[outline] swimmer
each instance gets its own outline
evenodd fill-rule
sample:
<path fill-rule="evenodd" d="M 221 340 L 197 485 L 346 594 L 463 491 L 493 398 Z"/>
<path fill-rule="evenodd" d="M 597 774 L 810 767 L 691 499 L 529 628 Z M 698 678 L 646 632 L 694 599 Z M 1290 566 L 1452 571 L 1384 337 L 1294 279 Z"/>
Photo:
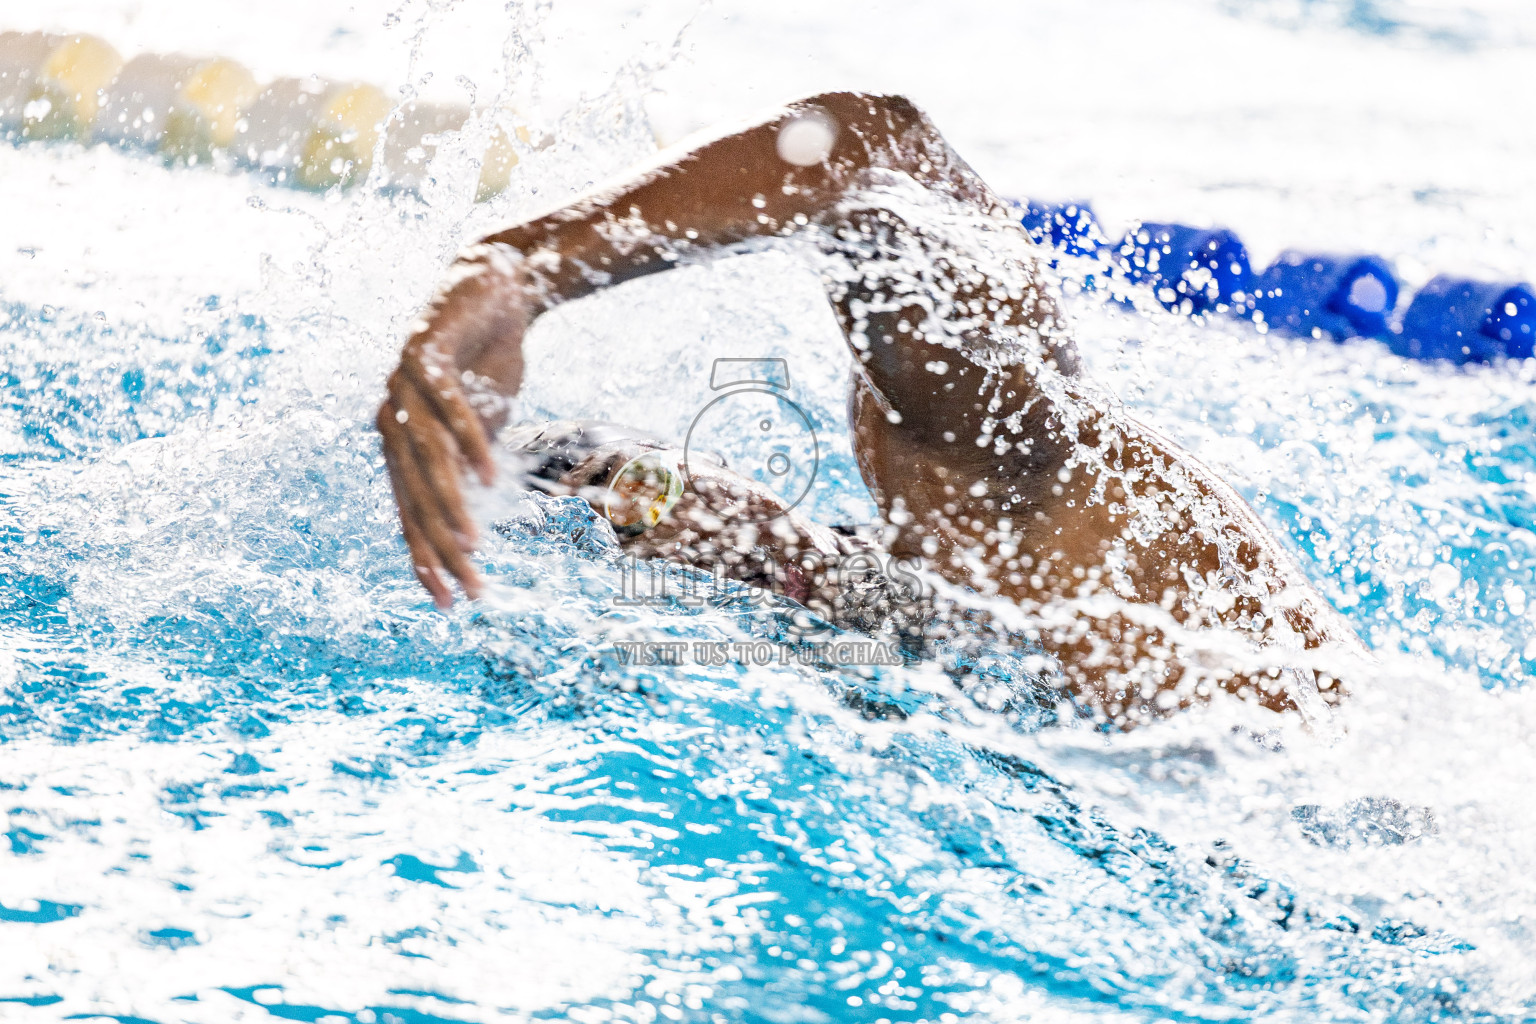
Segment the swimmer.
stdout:
<path fill-rule="evenodd" d="M 852 355 L 848 421 L 858 465 L 883 518 L 882 529 L 855 539 L 820 526 L 728 466 L 689 466 L 686 480 L 672 481 L 660 442 L 609 427 L 524 427 L 511 442 L 524 453 L 543 453 L 528 475 L 605 508 L 627 552 L 691 563 L 807 601 L 817 586 L 797 568 L 871 549 L 909 558 L 964 592 L 1014 602 L 1039 621 L 1039 643 L 1060 662 L 1067 692 L 1110 722 L 1126 725 L 1207 699 L 1219 688 L 1278 711 L 1335 703 L 1344 687 L 1319 659 L 1364 649 L 1237 494 L 1190 454 L 1108 401 L 1081 372 L 1074 347 L 1012 214 L 915 106 L 901 97 L 832 92 L 794 103 L 757 123 L 722 134 L 544 216 L 490 235 L 463 252 L 405 344 L 377 421 L 407 543 L 419 578 L 441 608 L 451 604 L 450 576 L 474 599 L 483 585 L 469 557 L 477 541 L 460 482 L 466 469 L 491 482 L 492 438 L 505 426 L 524 374 L 523 338 L 533 320 L 556 305 L 675 265 L 797 240 L 807 242 Z"/>

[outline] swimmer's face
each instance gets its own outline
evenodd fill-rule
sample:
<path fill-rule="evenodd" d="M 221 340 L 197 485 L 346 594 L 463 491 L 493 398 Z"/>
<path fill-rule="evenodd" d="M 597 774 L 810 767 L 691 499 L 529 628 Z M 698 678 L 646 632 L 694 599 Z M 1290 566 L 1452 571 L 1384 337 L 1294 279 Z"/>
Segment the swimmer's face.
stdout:
<path fill-rule="evenodd" d="M 722 572 L 725 577 L 775 591 L 833 615 L 839 592 L 802 565 L 825 566 L 838 557 L 837 541 L 801 520 L 773 493 L 722 464 L 699 457 L 686 475 L 680 469 L 681 452 L 629 442 L 616 442 L 596 449 L 561 478 L 561 484 L 583 498 L 610 521 L 626 554 L 639 559 L 673 559 Z"/>
<path fill-rule="evenodd" d="M 619 465 L 609 473 L 600 497 L 591 485 L 583 489 L 589 500 L 600 509 L 622 538 L 638 538 L 643 534 L 648 545 L 687 543 L 704 536 L 722 537 L 730 533 L 729 543 L 745 542 L 750 547 L 758 533 L 754 522 L 779 518 L 788 510 L 772 493 L 726 468 L 706 463 L 687 476 L 678 464 L 676 452 L 647 451 L 627 460 L 611 459 L 609 465 Z"/>
<path fill-rule="evenodd" d="M 561 478 L 561 485 L 582 497 L 612 524 L 625 549 L 641 558 L 676 557 L 702 546 L 744 553 L 764 544 L 777 545 L 776 532 L 790 527 L 787 506 L 771 492 L 719 463 L 703 458 L 695 459 L 686 475 L 681 468 L 682 453 L 631 442 L 618 442 L 597 448 Z"/>

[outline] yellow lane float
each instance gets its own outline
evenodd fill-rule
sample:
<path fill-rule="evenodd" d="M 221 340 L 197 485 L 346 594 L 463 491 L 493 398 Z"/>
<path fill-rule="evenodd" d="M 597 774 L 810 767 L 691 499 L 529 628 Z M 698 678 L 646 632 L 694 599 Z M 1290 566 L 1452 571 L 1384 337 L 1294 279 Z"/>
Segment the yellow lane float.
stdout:
<path fill-rule="evenodd" d="M 92 136 L 97 140 L 122 145 L 135 145 L 156 149 L 169 158 L 194 163 L 209 159 L 214 152 L 228 149 L 234 143 L 242 115 L 259 92 L 254 76 L 238 63 L 220 58 L 211 59 L 176 55 L 143 54 L 128 61 L 106 90 Z"/>
<path fill-rule="evenodd" d="M 0 136 L 23 139 L 70 139 L 154 150 L 172 162 L 205 163 L 221 153 L 237 164 L 270 173 L 280 182 L 315 190 L 352 186 L 368 178 L 377 157 L 383 162 L 376 180 L 386 187 L 417 188 L 425 181 L 442 141 L 465 128 L 473 113 L 463 105 L 394 102 L 377 86 L 354 82 L 332 82 L 316 77 L 277 79 L 262 87 L 249 70 L 229 59 L 143 53 L 125 62 L 111 46 L 95 36 L 0 32 Z M 505 190 L 530 134 L 522 126 L 495 129 L 482 155 L 476 198 L 482 201 Z"/>
<path fill-rule="evenodd" d="M 115 79 L 124 62 L 116 50 L 103 40 L 89 35 L 60 35 L 6 32 L 0 34 L 0 128 L 25 138 L 46 139 L 73 138 L 86 140 L 97 116 L 105 88 Z"/>

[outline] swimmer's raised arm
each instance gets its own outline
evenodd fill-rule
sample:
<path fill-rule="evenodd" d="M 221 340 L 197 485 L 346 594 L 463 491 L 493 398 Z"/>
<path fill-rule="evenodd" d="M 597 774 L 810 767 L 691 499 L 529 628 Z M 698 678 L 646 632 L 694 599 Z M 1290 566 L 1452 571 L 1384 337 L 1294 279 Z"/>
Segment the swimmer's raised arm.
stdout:
<path fill-rule="evenodd" d="M 553 213 L 486 237 L 483 246 L 506 246 L 533 258 L 534 270 L 550 302 L 567 300 L 671 266 L 691 249 L 708 252 L 727 248 L 754 238 L 792 233 L 811 222 L 829 224 L 850 192 L 865 186 L 870 168 L 887 168 L 975 207 L 1006 208 L 955 153 L 924 114 L 902 97 L 833 92 L 791 104 L 760 122 L 663 153 L 652 167 L 590 194 Z"/>
<path fill-rule="evenodd" d="M 441 606 L 452 602 L 442 569 L 457 578 L 472 597 L 480 583 L 466 556 L 475 543 L 473 524 L 465 510 L 457 474 L 465 464 L 488 481 L 493 473 L 488 438 L 505 417 L 505 405 L 494 398 L 518 393 L 523 373 L 522 337 L 533 319 L 555 304 L 674 265 L 683 256 L 729 249 L 754 238 L 792 233 L 810 223 L 834 232 L 845 225 L 838 208 L 872 168 L 885 168 L 972 207 L 1002 212 L 1003 206 L 915 106 L 900 98 L 835 92 L 796 103 L 755 124 L 662 159 L 653 167 L 545 216 L 492 235 L 466 250 L 409 338 L 377 419 L 405 533 L 420 578 Z"/>

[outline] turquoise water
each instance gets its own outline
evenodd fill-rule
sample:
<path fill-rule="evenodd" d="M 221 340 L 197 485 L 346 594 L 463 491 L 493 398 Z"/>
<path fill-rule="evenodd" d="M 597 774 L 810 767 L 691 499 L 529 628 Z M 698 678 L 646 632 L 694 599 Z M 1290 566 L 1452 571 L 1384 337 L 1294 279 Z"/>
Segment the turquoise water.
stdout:
<path fill-rule="evenodd" d="M 1229 708 L 1125 738 L 1047 729 L 968 701 L 934 666 L 835 672 L 796 666 L 625 668 L 615 639 L 733 641 L 774 635 L 762 618 L 723 610 L 616 608 L 623 564 L 592 512 L 569 499 L 521 509 L 486 555 L 501 590 L 486 605 L 435 615 L 406 572 L 369 422 L 368 391 L 317 399 L 282 389 L 284 329 L 215 310 L 179 337 L 12 304 L 4 327 L 6 414 L 23 429 L 5 464 L 6 686 L 0 729 L 9 847 L 3 884 L 8 997 L 37 1005 L 134 1007 L 146 1020 L 223 1015 L 233 1001 L 284 1019 L 479 1019 L 501 1007 L 575 1019 L 920 1019 L 1108 1014 L 1131 1018 L 1522 1019 L 1533 992 L 1507 973 L 1528 925 L 1463 894 L 1462 857 L 1522 856 L 1506 846 L 1528 823 L 1503 821 L 1474 777 L 1447 787 L 1418 724 L 1390 738 L 1391 717 L 1459 711 L 1458 730 L 1486 730 L 1502 687 L 1520 688 L 1531 664 L 1508 596 L 1532 586 L 1528 381 L 1508 366 L 1439 376 L 1374 350 L 1315 352 L 1252 336 L 1222 373 L 1284 377 L 1316 400 L 1256 407 L 1185 395 L 1191 430 L 1260 452 L 1271 475 L 1247 488 L 1321 584 L 1393 666 L 1344 718 L 1352 735 L 1331 747 L 1269 719 L 1230 720 Z M 1342 821 L 1362 796 L 1428 806 L 1439 831 L 1392 846 L 1364 826 L 1315 846 L 1295 814 L 1315 805 Z M 1417 762 L 1361 781 L 1327 779 L 1327 769 L 1388 753 Z M 1528 752 L 1483 750 L 1479 771 L 1525 770 Z M 1154 826 L 1159 799 L 1185 806 L 1179 839 Z M 1169 345 L 1209 343 L 1203 330 L 1160 323 Z M 1144 399 L 1177 411 L 1178 385 Z M 1455 684 L 1404 680 L 1456 671 Z M 1154 366 L 1163 349 L 1127 347 Z"/>
<path fill-rule="evenodd" d="M 623 605 L 623 560 L 589 509 L 568 501 L 481 494 L 491 598 L 438 615 L 410 576 L 370 419 L 401 331 L 457 240 L 517 205 L 469 215 L 442 196 L 293 196 L 119 154 L 62 147 L 0 151 L 7 173 L 41 198 L 100 216 L 87 285 L 18 272 L 1 284 L 0 653 L 0 1019 L 470 1021 L 497 1019 L 822 1021 L 1073 1020 L 1518 1021 L 1536 1018 L 1536 823 L 1530 601 L 1536 598 L 1536 370 L 1511 364 L 1454 371 L 1404 362 L 1370 342 L 1334 348 L 1067 298 L 1089 366 L 1132 409 L 1172 433 L 1241 490 L 1380 659 L 1337 715 L 1313 728 L 1223 703 L 1123 736 L 1058 724 L 1029 664 L 995 649 L 963 690 L 936 663 L 832 669 L 784 657 L 782 608 Z M 842 345 L 810 275 L 779 254 L 651 279 L 548 319 L 532 338 L 528 415 L 605 415 L 677 436 L 708 396 L 708 365 L 717 354 L 782 357 L 825 450 L 809 509 L 826 522 L 869 514 L 841 425 Z M 768 664 L 629 666 L 615 645 L 635 640 L 764 645 Z M 1382 245 L 1416 222 L 1428 237 L 1448 216 L 1443 200 L 1382 192 Z M 163 256 L 112 248 L 117 215 L 144 231 L 181 204 L 208 225 L 151 229 Z M 644 142 L 633 125 L 606 136 L 565 129 L 623 164 Z M 584 186 L 559 147 L 529 181 Z M 254 283 L 233 270 L 254 251 L 274 254 Z M 1479 193 L 1459 208 L 1468 220 L 1497 198 Z"/>

